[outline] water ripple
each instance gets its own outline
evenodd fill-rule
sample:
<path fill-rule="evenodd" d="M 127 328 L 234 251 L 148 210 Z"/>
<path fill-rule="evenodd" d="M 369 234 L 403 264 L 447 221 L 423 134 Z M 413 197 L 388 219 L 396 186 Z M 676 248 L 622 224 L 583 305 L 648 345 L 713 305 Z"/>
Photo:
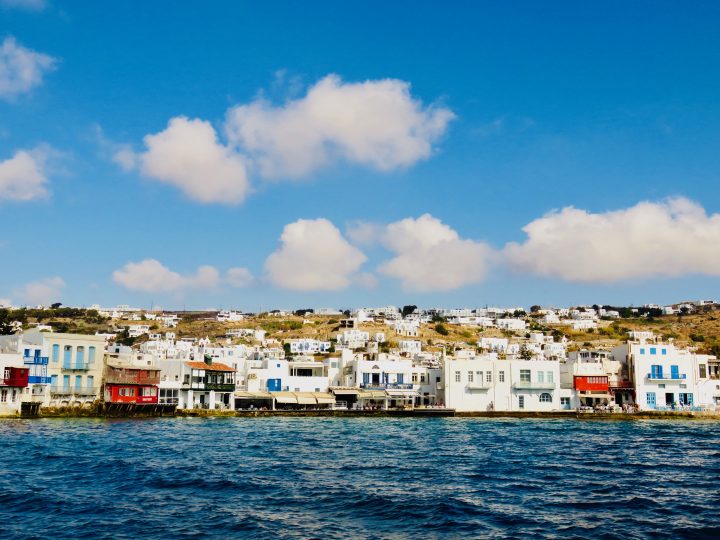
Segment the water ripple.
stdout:
<path fill-rule="evenodd" d="M 635 421 L 621 422 L 581 422 L 569 420 L 298 418 L 233 419 L 165 418 L 142 420 L 53 419 L 0 421 L 3 458 L 0 462 L 0 535 L 4 538 L 268 538 L 457 538 L 470 536 L 568 538 L 720 538 L 716 509 L 720 504 L 720 424 L 709 422 Z"/>

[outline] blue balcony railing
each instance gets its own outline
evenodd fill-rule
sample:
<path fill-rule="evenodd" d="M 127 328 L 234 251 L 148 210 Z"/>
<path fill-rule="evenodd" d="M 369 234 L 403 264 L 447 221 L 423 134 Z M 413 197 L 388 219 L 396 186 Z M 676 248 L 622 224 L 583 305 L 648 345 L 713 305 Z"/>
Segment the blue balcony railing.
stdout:
<path fill-rule="evenodd" d="M 49 359 L 47 356 L 23 356 L 23 363 L 26 365 L 48 365 Z"/>
<path fill-rule="evenodd" d="M 362 383 L 359 388 L 371 390 L 373 389 L 378 390 L 385 390 L 389 389 L 394 390 L 413 390 L 413 384 L 407 383 Z"/>
<path fill-rule="evenodd" d="M 51 377 L 47 376 L 34 376 L 32 375 L 28 377 L 28 382 L 31 384 L 50 384 L 51 380 Z"/>
<path fill-rule="evenodd" d="M 682 380 L 686 379 L 686 374 L 673 373 L 669 374 L 661 372 L 657 372 L 653 373 L 648 373 L 646 377 L 650 380 Z"/>

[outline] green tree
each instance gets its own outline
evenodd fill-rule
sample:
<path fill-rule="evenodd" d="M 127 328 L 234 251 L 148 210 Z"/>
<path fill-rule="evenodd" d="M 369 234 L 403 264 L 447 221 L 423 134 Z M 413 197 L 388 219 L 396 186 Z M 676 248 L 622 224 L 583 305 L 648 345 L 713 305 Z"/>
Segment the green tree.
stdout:
<path fill-rule="evenodd" d="M 445 336 L 449 335 L 449 332 L 447 328 L 441 323 L 439 323 L 434 326 L 435 331 L 441 335 Z"/>

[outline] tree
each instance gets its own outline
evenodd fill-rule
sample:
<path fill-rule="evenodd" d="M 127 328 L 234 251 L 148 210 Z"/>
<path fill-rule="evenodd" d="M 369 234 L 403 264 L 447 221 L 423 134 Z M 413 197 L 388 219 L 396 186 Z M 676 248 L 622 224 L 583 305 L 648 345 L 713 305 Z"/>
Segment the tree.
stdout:
<path fill-rule="evenodd" d="M 519 352 L 519 357 L 524 360 L 531 360 L 533 355 L 531 351 L 523 344 L 520 349 Z"/>
<path fill-rule="evenodd" d="M 542 309 L 540 305 L 533 305 L 532 307 L 531 305 L 530 312 L 532 313 L 536 313 L 540 311 Z"/>
<path fill-rule="evenodd" d="M 447 336 L 449 333 L 448 329 L 441 323 L 437 323 L 434 328 L 436 332 L 440 334 L 440 335 Z"/>
<path fill-rule="evenodd" d="M 417 310 L 417 306 L 415 305 L 404 305 L 402 309 L 402 317 L 404 318 L 413 313 Z"/>
<path fill-rule="evenodd" d="M 62 306 L 62 303 L 58 302 L 51 304 L 50 308 L 55 309 L 61 308 L 59 307 Z"/>
<path fill-rule="evenodd" d="M 9 311 L 5 309 L 0 310 L 0 335 L 7 335 L 14 334 L 16 330 L 14 326 L 11 323 Z"/>

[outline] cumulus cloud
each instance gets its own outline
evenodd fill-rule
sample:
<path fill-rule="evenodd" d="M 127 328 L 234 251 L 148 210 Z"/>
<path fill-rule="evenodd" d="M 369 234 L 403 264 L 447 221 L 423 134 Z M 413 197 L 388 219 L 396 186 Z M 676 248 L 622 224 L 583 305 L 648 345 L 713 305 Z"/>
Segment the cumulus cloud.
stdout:
<path fill-rule="evenodd" d="M 483 243 L 461 238 L 456 231 L 428 213 L 416 219 L 409 218 L 387 225 L 381 237 L 381 243 L 396 256 L 381 265 L 378 269 L 382 274 L 399 279 L 404 290 L 421 292 L 446 291 L 479 282 L 484 278 L 493 253 L 490 247 Z"/>
<path fill-rule="evenodd" d="M 66 284 L 62 278 L 57 276 L 26 284 L 19 292 L 19 296 L 29 305 L 49 305 L 60 300 L 62 290 Z"/>
<path fill-rule="evenodd" d="M 278 287 L 302 291 L 325 290 L 340 290 L 350 285 L 355 274 L 367 258 L 362 252 L 348 242 L 331 222 L 325 219 L 306 220 L 302 219 L 285 226 L 280 239 L 281 243 L 280 247 L 266 259 L 265 267 L 269 281 Z"/>
<path fill-rule="evenodd" d="M 141 172 L 149 178 L 178 187 L 189 198 L 204 203 L 238 204 L 242 202 L 248 193 L 249 185 L 243 158 L 231 149 L 218 142 L 217 133 L 209 122 L 201 120 L 177 117 L 170 120 L 166 129 L 156 134 L 147 135 L 144 139 L 146 151 L 136 156 L 125 147 L 114 154 L 114 160 L 127 170 L 139 165 Z"/>
<path fill-rule="evenodd" d="M 240 267 L 236 268 L 230 268 L 227 272 L 226 279 L 227 283 L 236 288 L 243 288 L 251 285 L 254 281 L 253 275 L 251 273 L 247 268 Z"/>
<path fill-rule="evenodd" d="M 10 158 L 0 163 L 0 200 L 28 201 L 49 196 L 47 185 L 48 179 L 44 169 L 50 150 L 45 148 L 38 148 L 34 150 L 19 150 Z"/>
<path fill-rule="evenodd" d="M 227 114 L 226 129 L 229 141 L 253 158 L 258 165 L 263 176 L 271 178 L 295 178 L 305 176 L 336 158 L 386 171 L 409 166 L 431 155 L 433 143 L 444 134 L 448 124 L 455 116 L 448 108 L 437 106 L 426 106 L 411 96 L 409 83 L 394 79 L 388 79 L 345 84 L 337 75 L 329 75 L 310 88 L 305 97 L 287 102 L 284 106 L 274 106 L 262 99 L 232 108 Z"/>
<path fill-rule="evenodd" d="M 146 259 L 139 262 L 130 262 L 120 269 L 113 272 L 113 280 L 120 285 L 130 290 L 153 293 L 161 293 L 180 292 L 190 288 L 203 289 L 210 289 L 216 287 L 220 282 L 220 275 L 217 269 L 211 266 L 200 266 L 194 275 L 184 276 L 171 270 L 155 259 Z"/>
<path fill-rule="evenodd" d="M 674 198 L 660 203 L 643 202 L 626 209 L 601 213 L 593 213 L 572 207 L 553 212 L 531 222 L 523 228 L 528 237 L 525 242 L 508 244 L 503 253 L 507 263 L 518 270 L 569 281 L 607 283 L 636 278 L 663 277 L 675 277 L 693 273 L 720 276 L 720 253 L 716 248 L 720 243 L 720 214 L 707 215 L 701 205 L 684 198 Z"/>
<path fill-rule="evenodd" d="M 13 37 L 6 37 L 0 47 L 0 99 L 12 100 L 21 94 L 26 93 L 42 83 L 43 75 L 54 68 L 57 62 L 53 57 L 32 50 L 19 45 Z"/>
<path fill-rule="evenodd" d="M 303 97 L 287 101 L 283 106 L 276 106 L 261 98 L 227 110 L 224 131 L 226 142 L 220 141 L 214 127 L 207 120 L 173 117 L 164 131 L 144 137 L 146 149 L 138 154 L 126 145 L 116 145 L 111 159 L 126 171 L 136 169 L 149 178 L 170 184 L 182 190 L 191 199 L 205 203 L 240 204 L 251 190 L 247 171 L 257 172 L 268 179 L 293 179 L 303 177 L 332 162 L 341 161 L 367 166 L 382 171 L 408 167 L 431 156 L 434 144 L 445 132 L 449 123 L 456 115 L 444 106 L 426 105 L 411 95 L 409 83 L 393 79 L 346 83 L 335 75 L 329 75 L 313 85 Z"/>

